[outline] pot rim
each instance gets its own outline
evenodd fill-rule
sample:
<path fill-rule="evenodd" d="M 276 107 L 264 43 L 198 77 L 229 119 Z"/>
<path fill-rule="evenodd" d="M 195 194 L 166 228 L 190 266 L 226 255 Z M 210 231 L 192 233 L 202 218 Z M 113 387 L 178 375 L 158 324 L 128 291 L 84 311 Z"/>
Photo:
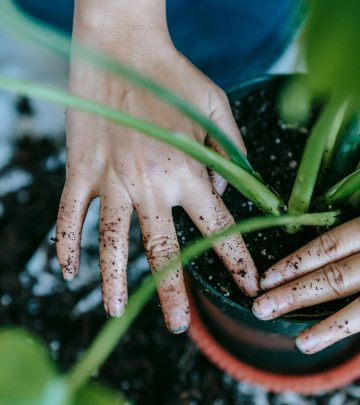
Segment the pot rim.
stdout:
<path fill-rule="evenodd" d="M 213 364 L 236 380 L 241 381 L 260 386 L 270 392 L 279 393 L 290 391 L 304 395 L 310 395 L 324 393 L 344 386 L 352 382 L 360 377 L 360 353 L 355 354 L 353 357 L 336 366 L 325 371 L 315 372 L 302 375 L 288 375 L 270 372 L 259 369 L 237 358 L 227 350 L 219 343 L 215 339 L 208 331 L 200 315 L 189 288 L 188 293 L 192 320 L 188 332 L 191 338 L 201 351 Z"/>

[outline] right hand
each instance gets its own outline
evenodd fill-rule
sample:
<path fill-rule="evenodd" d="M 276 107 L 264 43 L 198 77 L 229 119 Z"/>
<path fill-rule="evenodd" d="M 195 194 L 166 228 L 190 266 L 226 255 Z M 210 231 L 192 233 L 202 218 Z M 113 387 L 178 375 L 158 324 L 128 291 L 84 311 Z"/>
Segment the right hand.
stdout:
<path fill-rule="evenodd" d="M 272 319 L 298 309 L 343 298 L 360 292 L 360 218 L 342 224 L 322 235 L 271 267 L 262 277 L 261 287 L 268 291 L 256 299 L 253 306 L 254 315 L 263 320 Z M 310 354 L 318 352 L 344 338 L 360 332 L 360 298 L 356 298 L 347 306 L 303 332 L 296 338 L 296 345 L 303 353 Z"/>

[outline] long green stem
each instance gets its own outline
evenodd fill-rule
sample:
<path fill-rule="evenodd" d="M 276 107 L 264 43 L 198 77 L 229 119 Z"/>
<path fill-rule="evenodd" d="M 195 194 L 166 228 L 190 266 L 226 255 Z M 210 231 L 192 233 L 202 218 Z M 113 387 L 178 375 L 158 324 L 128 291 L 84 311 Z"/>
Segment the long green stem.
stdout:
<path fill-rule="evenodd" d="M 265 212 L 275 215 L 279 215 L 283 207 L 283 202 L 257 179 L 240 167 L 226 159 L 206 146 L 201 145 L 184 134 L 171 132 L 155 125 L 150 122 L 132 116 L 120 111 L 99 103 L 81 98 L 64 91 L 44 86 L 27 81 L 23 81 L 6 77 L 0 75 L 0 87 L 6 89 L 19 92 L 28 96 L 36 97 L 68 107 L 85 111 L 116 123 L 133 129 L 153 138 L 168 144 L 186 153 L 217 172 L 226 179 L 236 188 Z"/>
<path fill-rule="evenodd" d="M 250 163 L 243 153 L 225 133 L 211 120 L 197 108 L 166 88 L 160 85 L 151 79 L 120 63 L 100 53 L 74 42 L 72 43 L 72 56 L 80 58 L 106 71 L 126 79 L 134 84 L 143 88 L 154 94 L 168 104 L 174 107 L 203 127 L 223 148 L 231 161 L 238 165 L 251 174 L 261 180 L 260 175 L 254 171 Z M 65 35 L 40 25 L 20 12 L 11 0 L 3 0 L 2 5 L 1 20 L 3 24 L 32 42 L 43 46 L 65 57 L 70 57 L 70 39 Z"/>
<path fill-rule="evenodd" d="M 341 126 L 343 118 L 343 110 L 339 108 L 339 97 L 333 96 L 329 101 L 317 122 L 306 144 L 297 174 L 290 199 L 289 204 L 289 214 L 301 214 L 308 211 L 316 182 L 327 142 L 329 138 L 338 132 Z"/>
<path fill-rule="evenodd" d="M 324 171 L 326 171 L 330 167 L 334 153 L 335 147 L 338 143 L 339 135 L 344 124 L 345 123 L 350 111 L 353 104 L 351 97 L 347 97 L 339 105 L 333 120 L 333 123 L 329 132 L 324 151 L 323 163 Z"/>
<path fill-rule="evenodd" d="M 314 206 L 325 207 L 329 205 L 338 204 L 347 200 L 356 193 L 360 190 L 360 168 L 339 182 L 328 190 L 320 197 L 314 202 Z"/>
<path fill-rule="evenodd" d="M 175 258 L 157 272 L 155 277 L 151 276 L 147 276 L 139 288 L 131 295 L 125 315 L 119 319 L 113 318 L 107 321 L 102 329 L 90 347 L 79 361 L 67 374 L 70 390 L 75 391 L 84 384 L 99 367 L 103 364 L 142 309 L 150 299 L 155 291 L 157 281 L 178 265 L 179 260 L 184 266 L 196 257 L 208 250 L 216 242 L 236 232 L 245 233 L 278 226 L 291 225 L 297 226 L 302 225 L 325 226 L 333 225 L 339 212 L 325 212 L 327 213 L 306 214 L 299 216 L 294 216 L 286 215 L 279 217 L 262 217 L 245 220 L 222 231 L 215 233 L 192 244 L 188 247 L 183 249 L 179 257 Z"/>
<path fill-rule="evenodd" d="M 99 368 L 108 357 L 141 311 L 154 294 L 155 290 L 155 283 L 152 277 L 148 276 L 144 280 L 141 285 L 130 297 L 125 315 L 121 318 L 112 318 L 107 321 L 83 357 L 73 367 L 67 374 L 69 389 L 74 392 L 84 384 L 91 376 L 96 369 Z"/>

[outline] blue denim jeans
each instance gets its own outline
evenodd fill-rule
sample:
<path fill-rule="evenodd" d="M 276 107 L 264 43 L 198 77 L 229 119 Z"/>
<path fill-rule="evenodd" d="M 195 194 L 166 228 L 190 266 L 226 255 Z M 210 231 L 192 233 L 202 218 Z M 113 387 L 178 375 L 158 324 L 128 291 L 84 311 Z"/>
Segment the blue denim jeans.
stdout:
<path fill-rule="evenodd" d="M 266 72 L 282 53 L 292 36 L 301 17 L 299 0 L 169 0 L 167 14 L 170 33 L 177 49 L 186 56 L 201 70 L 219 85 L 225 89 L 233 86 L 245 80 Z M 15 0 L 19 5 L 30 14 L 67 32 L 71 32 L 74 0 Z"/>

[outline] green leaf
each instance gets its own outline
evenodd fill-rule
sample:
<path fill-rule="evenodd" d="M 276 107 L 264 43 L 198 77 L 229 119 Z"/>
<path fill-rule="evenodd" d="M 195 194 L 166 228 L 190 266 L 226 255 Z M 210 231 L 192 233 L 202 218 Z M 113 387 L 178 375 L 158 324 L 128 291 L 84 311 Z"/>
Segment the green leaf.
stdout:
<path fill-rule="evenodd" d="M 321 95 L 330 93 L 334 86 L 345 95 L 360 95 L 360 26 L 359 22 L 360 10 L 360 0 L 341 1 L 337 0 L 312 0 L 310 4 L 310 13 L 305 27 L 304 44 L 305 63 L 309 74 L 307 79 L 314 95 Z"/>
<path fill-rule="evenodd" d="M 0 404 L 5 405 L 38 405 L 43 403 L 41 399 L 45 388 L 52 380 L 56 375 L 56 369 L 50 358 L 46 348 L 39 340 L 29 333 L 20 329 L 3 329 L 0 333 Z"/>
<path fill-rule="evenodd" d="M 321 207 L 325 207 L 323 206 L 338 204 L 347 200 L 360 190 L 360 168 L 353 173 L 349 175 L 325 192 L 315 203 L 317 205 Z"/>
<path fill-rule="evenodd" d="M 288 82 L 282 90 L 279 100 L 279 106 L 282 120 L 290 123 L 305 124 L 308 119 L 311 107 L 311 94 L 306 84 L 305 75 L 297 75 Z"/>
<path fill-rule="evenodd" d="M 78 390 L 74 396 L 72 405 L 131 405 L 131 403 L 122 393 L 118 391 L 112 390 L 101 384 L 92 382 Z"/>

